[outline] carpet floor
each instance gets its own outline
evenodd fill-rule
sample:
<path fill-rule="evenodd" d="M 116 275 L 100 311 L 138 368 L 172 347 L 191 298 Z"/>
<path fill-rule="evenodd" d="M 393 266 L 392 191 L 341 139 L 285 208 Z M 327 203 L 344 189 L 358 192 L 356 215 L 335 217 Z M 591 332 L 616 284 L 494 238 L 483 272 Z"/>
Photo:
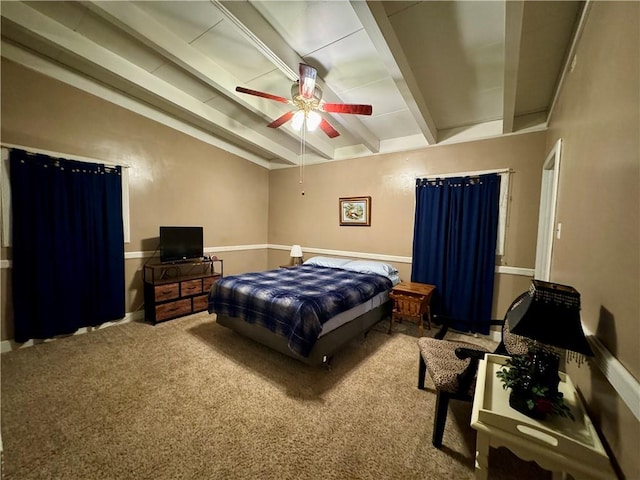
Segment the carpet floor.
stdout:
<path fill-rule="evenodd" d="M 451 402 L 442 449 L 430 445 L 435 399 L 433 389 L 416 389 L 418 354 L 414 327 L 404 323 L 394 326 L 394 334 L 386 335 L 387 322 L 380 322 L 368 335 L 354 340 L 334 357 L 331 368 L 310 367 L 257 344 L 215 323 L 213 316 L 203 313 L 155 325 L 133 322 L 65 338 L 2 354 L 1 387 L 1 421 L 3 448 L 3 478 L 9 480 L 62 479 L 69 480 L 226 479 L 472 479 L 474 475 L 475 433 L 469 426 L 471 404 L 462 402 Z M 533 463 L 522 461 L 505 449 L 490 450 L 490 478 L 495 479 L 545 479 L 551 476 Z"/>

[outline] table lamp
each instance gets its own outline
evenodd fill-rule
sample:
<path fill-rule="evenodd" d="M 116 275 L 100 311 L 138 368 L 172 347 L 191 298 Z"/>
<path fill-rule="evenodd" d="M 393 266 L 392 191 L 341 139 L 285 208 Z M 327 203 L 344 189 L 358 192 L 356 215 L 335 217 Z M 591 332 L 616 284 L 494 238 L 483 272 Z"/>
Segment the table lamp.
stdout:
<path fill-rule="evenodd" d="M 593 353 L 586 339 L 582 328 L 580 316 L 580 294 L 572 287 L 564 285 L 537 280 L 533 280 L 529 290 L 529 294 L 514 308 L 509 313 L 507 319 L 510 332 L 533 340 L 534 347 L 554 347 L 559 350 L 567 350 L 592 357 Z"/>
<path fill-rule="evenodd" d="M 585 337 L 580 320 L 580 294 L 571 286 L 533 280 L 527 296 L 509 312 L 506 319 L 510 333 L 530 339 L 528 355 L 521 358 L 513 358 L 510 364 L 515 370 L 511 374 L 503 373 L 503 377 L 508 376 L 517 383 L 522 391 L 543 387 L 544 394 L 538 393 L 544 397 L 557 400 L 562 397 L 558 393 L 559 378 L 558 371 L 560 354 L 567 350 L 570 358 L 582 358 L 582 355 L 593 356 L 593 353 Z"/>
<path fill-rule="evenodd" d="M 303 262 L 303 253 L 300 245 L 293 245 L 291 249 L 290 255 L 292 258 L 293 265 L 301 265 Z"/>

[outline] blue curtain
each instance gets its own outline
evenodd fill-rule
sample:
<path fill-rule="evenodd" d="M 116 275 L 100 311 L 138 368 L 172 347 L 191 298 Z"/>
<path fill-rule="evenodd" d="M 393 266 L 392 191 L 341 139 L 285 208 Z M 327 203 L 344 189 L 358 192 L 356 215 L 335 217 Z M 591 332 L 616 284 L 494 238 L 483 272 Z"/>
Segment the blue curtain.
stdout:
<path fill-rule="evenodd" d="M 15 340 L 21 342 L 72 333 L 82 327 L 95 326 L 107 321 L 124 318 L 125 312 L 124 261 L 121 167 L 108 167 L 103 165 L 52 158 L 45 155 L 36 155 L 15 149 L 10 152 L 10 171 L 12 214 L 12 268 Z"/>
<path fill-rule="evenodd" d="M 494 285 L 495 257 L 499 208 L 500 177 L 496 173 L 475 177 L 460 177 L 430 180 L 421 178 L 416 181 L 416 205 L 414 231 L 412 281 L 436 285 L 437 293 L 433 310 L 456 319 L 454 326 L 457 330 L 488 334 L 491 316 Z"/>

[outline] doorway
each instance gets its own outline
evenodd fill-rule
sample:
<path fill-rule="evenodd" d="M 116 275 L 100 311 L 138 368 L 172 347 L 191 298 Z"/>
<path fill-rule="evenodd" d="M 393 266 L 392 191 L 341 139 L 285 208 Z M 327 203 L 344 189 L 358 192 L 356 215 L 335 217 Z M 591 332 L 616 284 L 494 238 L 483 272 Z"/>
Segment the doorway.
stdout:
<path fill-rule="evenodd" d="M 555 231 L 557 195 L 559 178 L 560 160 L 562 143 L 562 139 L 558 139 L 554 146 L 548 155 L 543 165 L 541 189 L 536 256 L 535 271 L 535 278 L 539 280 L 550 281 L 550 275 L 553 244 Z"/>

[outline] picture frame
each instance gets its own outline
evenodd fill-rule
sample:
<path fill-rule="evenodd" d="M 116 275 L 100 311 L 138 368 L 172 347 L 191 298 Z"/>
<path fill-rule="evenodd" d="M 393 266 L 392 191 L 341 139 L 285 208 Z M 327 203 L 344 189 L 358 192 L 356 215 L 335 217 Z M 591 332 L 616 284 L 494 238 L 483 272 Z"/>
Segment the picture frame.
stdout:
<path fill-rule="evenodd" d="M 339 220 L 340 226 L 371 226 L 371 196 L 361 196 L 359 197 L 339 197 Z"/>

